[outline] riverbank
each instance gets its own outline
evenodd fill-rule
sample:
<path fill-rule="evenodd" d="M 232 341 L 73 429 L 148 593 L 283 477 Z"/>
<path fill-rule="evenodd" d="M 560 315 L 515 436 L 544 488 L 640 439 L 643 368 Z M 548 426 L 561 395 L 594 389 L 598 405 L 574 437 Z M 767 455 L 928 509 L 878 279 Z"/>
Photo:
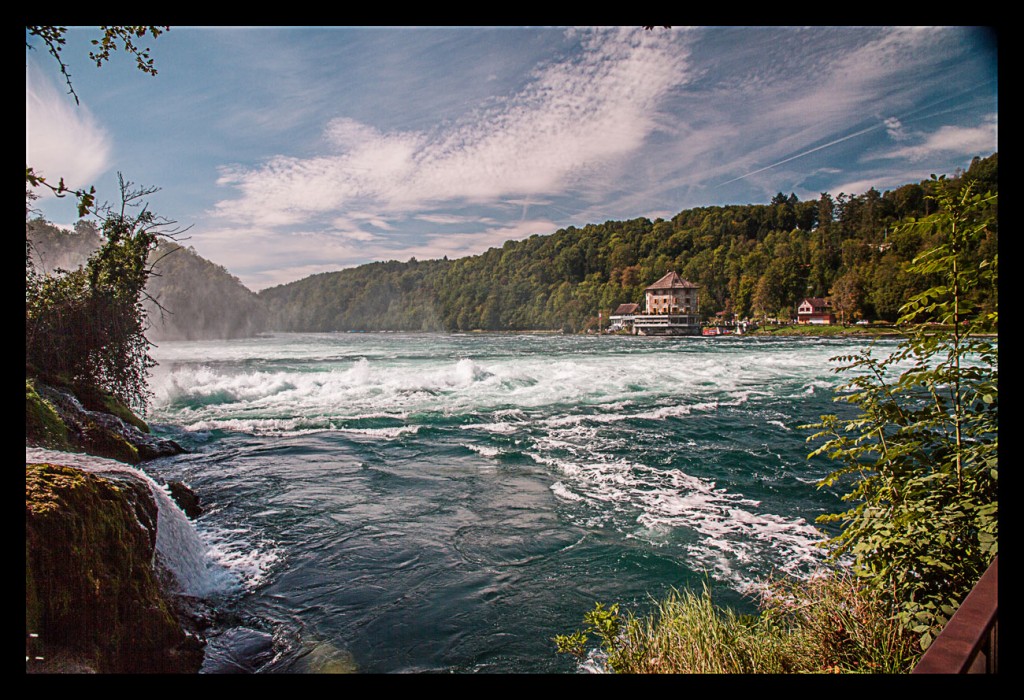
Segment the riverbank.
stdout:
<path fill-rule="evenodd" d="M 906 335 L 906 330 L 892 325 L 831 325 L 788 324 L 784 325 L 770 325 L 760 326 L 746 335 L 771 336 L 802 336 L 825 337 L 841 336 L 846 337 L 901 337 Z"/>
<path fill-rule="evenodd" d="M 766 325 L 749 332 L 745 335 L 770 336 L 800 336 L 823 337 L 888 337 L 895 338 L 906 337 L 913 329 L 909 327 L 900 327 L 888 324 L 854 325 L 813 325 L 809 324 L 801 325 L 789 324 L 785 325 Z M 998 333 L 975 334 L 976 337 L 998 338 Z M 935 333 L 949 328 L 936 326 Z"/>
<path fill-rule="evenodd" d="M 148 424 L 107 394 L 81 387 L 51 386 L 35 378 L 26 377 L 26 587 L 27 673 L 197 673 L 203 660 L 203 644 L 168 575 L 157 556 L 159 506 L 153 484 L 125 465 L 183 452 L 179 444 L 150 435 Z M 103 474 L 90 472 L 71 464 L 87 455 L 101 458 L 114 466 Z M 180 498 L 196 497 L 184 484 L 169 484 L 172 495 L 177 488 Z"/>

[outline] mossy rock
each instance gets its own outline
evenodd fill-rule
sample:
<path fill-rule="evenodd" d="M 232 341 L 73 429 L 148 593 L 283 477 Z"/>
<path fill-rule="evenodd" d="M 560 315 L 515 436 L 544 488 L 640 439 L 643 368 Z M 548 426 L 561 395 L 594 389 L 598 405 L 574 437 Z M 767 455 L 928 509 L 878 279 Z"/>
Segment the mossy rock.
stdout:
<path fill-rule="evenodd" d="M 27 444 L 67 451 L 73 449 L 69 440 L 68 428 L 52 404 L 37 393 L 34 380 L 26 379 L 26 440 Z"/>
<path fill-rule="evenodd" d="M 138 464 L 141 460 L 138 449 L 116 432 L 93 421 L 89 421 L 82 427 L 82 445 L 87 453 L 112 459 L 131 464 Z"/>
<path fill-rule="evenodd" d="M 182 453 L 184 449 L 173 441 L 150 434 L 148 426 L 110 395 L 95 389 L 85 388 L 71 389 L 65 381 L 49 383 L 35 376 L 26 379 L 27 395 L 26 428 L 28 444 L 69 451 L 81 451 L 135 465 L 142 461 Z"/>
<path fill-rule="evenodd" d="M 174 672 L 197 672 L 202 660 L 201 643 L 183 630 L 172 600 L 162 591 L 154 565 L 157 507 L 145 482 L 116 480 L 69 467 L 49 464 L 26 464 L 26 631 L 37 634 L 36 647 L 41 656 L 72 658 L 101 673 Z"/>
<path fill-rule="evenodd" d="M 147 423 L 136 415 L 131 409 L 115 397 L 107 392 L 95 387 L 84 385 L 75 385 L 70 388 L 85 408 L 91 411 L 97 411 L 114 415 L 129 424 L 134 426 L 144 433 L 149 433 L 150 429 Z"/>

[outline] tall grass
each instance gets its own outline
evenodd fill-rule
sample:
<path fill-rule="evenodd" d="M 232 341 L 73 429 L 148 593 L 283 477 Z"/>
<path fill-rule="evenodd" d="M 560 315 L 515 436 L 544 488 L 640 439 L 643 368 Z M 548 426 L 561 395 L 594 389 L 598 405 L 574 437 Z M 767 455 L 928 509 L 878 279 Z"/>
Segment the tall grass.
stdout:
<path fill-rule="evenodd" d="M 896 623 L 893 611 L 868 594 L 848 573 L 832 572 L 806 580 L 776 579 L 767 584 L 761 599 L 759 616 L 738 615 L 734 611 L 714 605 L 708 585 L 699 593 L 674 590 L 646 616 L 620 615 L 616 605 L 606 610 L 599 605 L 584 617 L 589 627 L 576 635 L 555 637 L 560 651 L 584 655 L 589 634 L 597 634 L 605 653 L 607 670 L 619 673 L 742 673 L 902 673 L 911 671 L 921 652 L 914 637 Z"/>

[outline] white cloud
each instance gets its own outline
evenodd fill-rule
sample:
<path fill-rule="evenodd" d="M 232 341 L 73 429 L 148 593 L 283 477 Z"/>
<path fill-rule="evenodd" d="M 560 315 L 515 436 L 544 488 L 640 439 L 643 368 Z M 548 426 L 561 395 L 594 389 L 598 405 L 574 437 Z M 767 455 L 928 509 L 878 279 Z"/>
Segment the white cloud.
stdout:
<path fill-rule="evenodd" d="M 903 140 L 906 136 L 902 124 L 898 118 L 894 117 L 888 117 L 884 122 L 888 135 L 894 140 L 898 141 Z"/>
<path fill-rule="evenodd" d="M 473 223 L 486 224 L 492 224 L 497 222 L 493 218 L 450 214 L 419 214 L 413 218 L 438 225 L 447 225 Z"/>
<path fill-rule="evenodd" d="M 378 229 L 388 231 L 394 230 L 395 227 L 387 220 L 376 214 L 363 212 L 350 212 L 348 216 L 355 220 L 365 221 L 372 226 Z"/>
<path fill-rule="evenodd" d="M 483 253 L 490 248 L 501 247 L 506 241 L 523 239 L 535 234 L 547 235 L 554 232 L 557 227 L 553 222 L 546 220 L 522 221 L 510 226 L 495 227 L 476 233 L 443 234 L 429 235 L 426 243 L 405 247 L 400 253 L 396 253 L 394 257 L 398 259 L 407 259 L 410 255 L 422 260 L 440 258 L 446 256 L 450 259 Z"/>
<path fill-rule="evenodd" d="M 705 182 L 717 187 L 743 179 L 769 196 L 789 182 L 805 180 L 808 166 L 819 170 L 840 149 L 861 148 L 870 141 L 872 132 L 886 128 L 892 136 L 899 123 L 892 117 L 883 121 L 879 114 L 910 106 L 928 86 L 916 77 L 921 69 L 935 61 L 934 46 L 942 29 L 890 28 L 871 30 L 848 28 L 819 28 L 799 33 L 783 30 L 771 36 L 779 42 L 789 42 L 773 71 L 762 70 L 760 64 L 742 65 L 725 89 L 694 97 L 691 122 L 714 126 L 698 140 L 681 139 L 678 160 L 685 172 L 699 169 Z M 758 48 L 771 53 L 773 45 Z"/>
<path fill-rule="evenodd" d="M 888 158 L 908 159 L 915 162 L 939 154 L 960 154 L 964 155 L 989 154 L 996 151 L 998 146 L 997 131 L 997 118 L 992 114 L 982 125 L 974 127 L 944 126 L 926 137 L 923 143 L 913 146 L 909 146 L 884 154 Z"/>
<path fill-rule="evenodd" d="M 463 118 L 448 129 L 429 134 L 413 131 L 383 131 L 346 117 L 330 120 L 323 133 L 332 153 L 309 158 L 278 155 L 257 168 L 223 168 L 217 184 L 235 188 L 241 197 L 217 202 L 216 213 L 236 222 L 298 223 L 318 214 L 369 205 L 384 215 L 436 208 L 453 203 L 492 203 L 502 198 L 536 194 L 558 194 L 580 185 L 594 168 L 610 167 L 614 159 L 637 151 L 656 127 L 656 113 L 661 100 L 687 77 L 685 54 L 670 35 L 615 29 L 577 32 L 583 51 L 573 58 L 540 66 L 522 91 Z"/>
<path fill-rule="evenodd" d="M 61 93 L 41 70 L 29 61 L 27 70 L 26 91 L 26 164 L 45 177 L 55 186 L 61 177 L 70 188 L 88 188 L 96 178 L 109 168 L 112 147 L 110 135 L 94 118 L 85 105 L 76 105 L 73 97 Z"/>

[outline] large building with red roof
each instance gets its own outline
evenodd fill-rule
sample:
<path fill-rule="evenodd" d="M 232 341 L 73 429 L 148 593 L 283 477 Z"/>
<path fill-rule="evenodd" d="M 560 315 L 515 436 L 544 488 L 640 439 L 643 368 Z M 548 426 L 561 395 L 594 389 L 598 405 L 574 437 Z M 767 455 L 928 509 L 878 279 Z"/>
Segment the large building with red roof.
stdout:
<path fill-rule="evenodd" d="M 698 285 L 682 279 L 676 272 L 672 271 L 645 289 L 646 314 L 697 314 L 697 295 Z"/>
<path fill-rule="evenodd" d="M 645 312 L 639 315 L 639 304 L 622 304 L 611 316 L 612 320 L 620 323 L 622 327 L 629 327 L 635 335 L 700 335 L 700 325 L 698 295 L 699 285 L 683 279 L 675 272 L 671 271 L 645 289 Z"/>

